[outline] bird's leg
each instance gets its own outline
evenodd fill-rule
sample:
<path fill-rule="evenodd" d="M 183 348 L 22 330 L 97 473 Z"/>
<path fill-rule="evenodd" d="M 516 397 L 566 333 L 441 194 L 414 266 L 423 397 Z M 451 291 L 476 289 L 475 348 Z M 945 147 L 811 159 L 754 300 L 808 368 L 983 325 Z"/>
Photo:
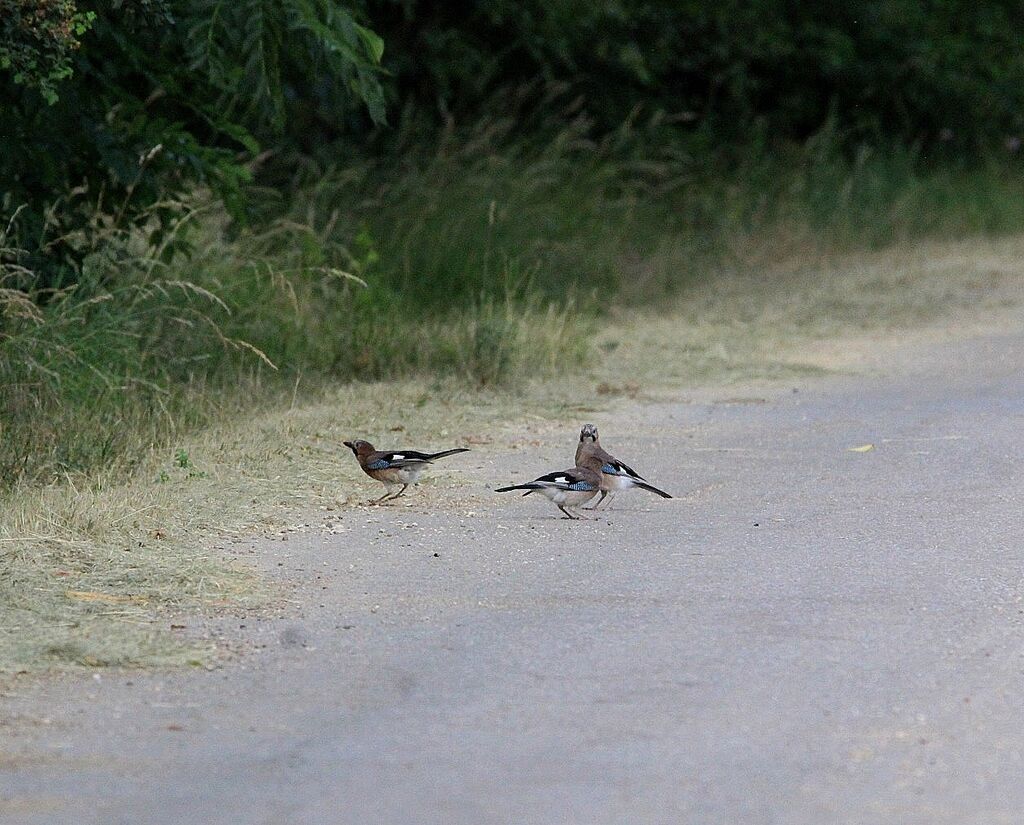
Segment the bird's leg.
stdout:
<path fill-rule="evenodd" d="M 583 509 L 596 510 L 600 507 L 601 502 L 608 496 L 608 492 L 604 490 L 600 490 L 600 497 L 596 503 L 590 507 Z"/>
<path fill-rule="evenodd" d="M 609 492 L 608 495 L 607 500 L 605 504 L 605 510 L 609 510 L 614 496 L 614 492 Z"/>
<path fill-rule="evenodd" d="M 408 487 L 409 485 L 404 483 L 401 489 L 397 494 L 393 496 L 393 498 L 397 498 L 403 495 Z"/>
<path fill-rule="evenodd" d="M 569 520 L 575 520 L 579 518 L 578 516 L 574 516 L 559 503 L 558 507 L 565 515 Z"/>
<path fill-rule="evenodd" d="M 375 504 L 379 504 L 383 502 L 388 499 L 391 494 L 390 489 L 387 489 L 384 495 L 377 499 L 372 500 L 370 503 Z"/>

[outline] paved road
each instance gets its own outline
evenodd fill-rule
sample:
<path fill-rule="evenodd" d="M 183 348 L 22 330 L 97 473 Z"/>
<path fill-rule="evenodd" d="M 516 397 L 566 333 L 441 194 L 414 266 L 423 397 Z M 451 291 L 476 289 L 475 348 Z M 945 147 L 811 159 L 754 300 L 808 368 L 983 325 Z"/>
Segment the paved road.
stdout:
<path fill-rule="evenodd" d="M 430 514 L 417 507 L 346 511 L 332 533 L 315 532 L 255 545 L 267 566 L 296 579 L 303 606 L 278 619 L 234 618 L 261 648 L 216 672 L 182 675 L 110 675 L 55 685 L 39 698 L 9 700 L 4 750 L 21 758 L 0 765 L 3 823 L 390 823 L 414 825 L 689 823 L 821 825 L 825 823 L 1018 823 L 1024 815 L 1024 337 L 1001 337 L 915 351 L 899 376 L 838 378 L 741 392 L 742 398 L 641 405 L 598 419 L 609 446 L 682 498 L 667 502 L 637 492 L 599 522 L 560 522 L 545 501 L 497 496 L 480 510 Z M 556 460 L 549 444 L 501 457 L 475 453 L 471 472 L 495 482 L 524 477 Z M 44 712 L 52 723 L 28 724 Z"/>

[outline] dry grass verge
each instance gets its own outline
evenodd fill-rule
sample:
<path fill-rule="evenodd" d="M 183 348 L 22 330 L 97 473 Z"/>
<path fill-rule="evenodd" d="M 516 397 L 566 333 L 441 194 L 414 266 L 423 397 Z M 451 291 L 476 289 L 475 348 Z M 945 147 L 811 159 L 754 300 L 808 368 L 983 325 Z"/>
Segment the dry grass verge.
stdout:
<path fill-rule="evenodd" d="M 632 376 L 632 381 L 665 388 L 876 367 L 883 363 L 886 346 L 915 338 L 955 338 L 1023 325 L 1019 308 L 1024 304 L 1024 237 L 928 244 L 829 258 L 810 246 L 796 248 L 770 262 L 766 250 L 788 248 L 769 239 L 756 239 L 737 252 L 735 271 L 692 287 L 682 298 L 658 313 L 647 309 L 626 311 L 597 335 L 597 349 L 603 353 L 596 373 L 614 382 L 617 376 Z M 667 269 L 678 252 L 668 248 L 655 257 L 652 265 Z"/>

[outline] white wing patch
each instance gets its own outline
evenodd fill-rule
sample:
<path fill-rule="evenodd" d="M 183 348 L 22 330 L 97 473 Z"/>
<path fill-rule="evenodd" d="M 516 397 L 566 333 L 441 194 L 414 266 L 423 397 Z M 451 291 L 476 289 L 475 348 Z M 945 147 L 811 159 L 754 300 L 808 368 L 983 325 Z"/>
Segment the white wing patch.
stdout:
<path fill-rule="evenodd" d="M 622 463 L 617 461 L 614 466 L 615 466 L 618 475 L 637 480 L 643 480 L 643 477 L 633 469 Z"/>
<path fill-rule="evenodd" d="M 394 454 L 390 457 L 392 461 L 398 460 L 402 460 L 406 457 L 404 455 L 395 453 L 397 454 Z"/>
<path fill-rule="evenodd" d="M 557 483 L 561 483 L 565 484 L 569 483 L 569 479 L 565 476 L 558 476 L 553 480 Z"/>

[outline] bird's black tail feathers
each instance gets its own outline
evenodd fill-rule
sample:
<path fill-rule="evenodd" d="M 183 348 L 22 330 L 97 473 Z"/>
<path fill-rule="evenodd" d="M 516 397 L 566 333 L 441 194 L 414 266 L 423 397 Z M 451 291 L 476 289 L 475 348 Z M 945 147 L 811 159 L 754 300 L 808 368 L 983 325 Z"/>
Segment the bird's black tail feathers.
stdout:
<path fill-rule="evenodd" d="M 633 480 L 635 485 L 658 495 L 664 498 L 673 498 L 670 494 L 661 490 L 646 482 Z"/>
<path fill-rule="evenodd" d="M 523 494 L 526 495 L 536 490 L 543 489 L 542 485 L 532 482 L 518 485 L 514 485 L 495 489 L 495 492 L 507 492 L 517 490 L 525 490 L 528 492 Z"/>
<path fill-rule="evenodd" d="M 469 448 L 455 448 L 427 455 L 427 460 L 431 461 L 440 458 L 449 456 L 455 454 L 469 451 Z"/>

